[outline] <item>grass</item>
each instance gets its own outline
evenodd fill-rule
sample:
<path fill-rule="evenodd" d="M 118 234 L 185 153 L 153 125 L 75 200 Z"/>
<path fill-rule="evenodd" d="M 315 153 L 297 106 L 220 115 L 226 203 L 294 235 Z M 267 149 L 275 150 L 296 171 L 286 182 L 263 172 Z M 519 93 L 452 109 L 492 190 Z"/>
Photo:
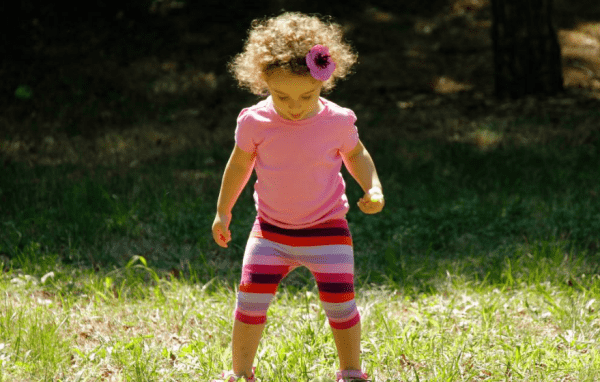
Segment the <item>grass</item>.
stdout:
<path fill-rule="evenodd" d="M 210 232 L 222 171 L 233 144 L 232 131 L 238 111 L 256 99 L 237 91 L 225 70 L 225 61 L 240 49 L 251 14 L 228 17 L 234 24 L 212 28 L 216 43 L 206 55 L 204 31 L 187 25 L 213 25 L 188 21 L 188 10 L 166 23 L 139 22 L 125 34 L 114 28 L 84 28 L 72 36 L 83 36 L 85 48 L 80 53 L 78 40 L 54 38 L 50 28 L 40 35 L 37 18 L 21 35 L 35 36 L 36 61 L 53 65 L 24 68 L 22 64 L 5 66 L 11 92 L 23 84 L 31 88 L 3 112 L 0 149 L 0 381 L 205 381 L 230 367 L 230 333 L 244 245 L 255 215 L 249 186 L 235 208 L 230 249 L 224 250 L 213 244 Z M 424 7 L 411 0 L 394 21 L 378 22 L 391 7 L 372 8 L 372 3 L 329 13 L 320 3 L 318 12 L 339 14 L 361 56 L 362 66 L 351 81 L 340 83 L 331 99 L 357 112 L 361 137 L 374 158 L 386 192 L 387 207 L 381 215 L 362 216 L 354 204 L 362 192 L 345 172 L 352 209 L 348 216 L 355 243 L 357 302 L 363 318 L 363 369 L 380 381 L 597 381 L 600 374 L 598 347 L 600 328 L 600 220 L 597 106 L 566 97 L 542 102 L 501 102 L 488 99 L 493 74 L 490 41 L 472 38 L 488 34 L 480 14 L 465 12 L 462 32 L 456 29 L 445 5 Z M 269 320 L 256 363 L 262 381 L 304 381 L 319 375 L 331 376 L 337 367 L 334 343 L 310 273 L 301 268 L 285 279 L 269 312 Z M 431 84 L 443 77 L 473 86 L 474 91 L 440 96 L 431 92 Z M 589 19 L 591 4 L 578 4 L 585 12 L 559 2 L 563 29 L 569 19 Z M 190 85 L 190 72 L 199 82 L 171 95 L 160 84 Z M 418 24 L 433 28 L 433 33 L 419 33 Z M 133 26 L 134 18 L 125 10 L 125 25 Z M 179 44 L 190 36 L 201 42 Z M 122 54 L 121 47 L 139 46 Z M 206 89 L 212 77 L 218 86 Z M 174 73 L 167 65 L 180 65 Z"/>
<path fill-rule="evenodd" d="M 560 133 L 542 143 L 509 141 L 526 130 L 539 132 L 546 122 L 499 122 L 474 127 L 497 132 L 508 143 L 485 149 L 460 141 L 444 142 L 434 139 L 392 141 L 377 139 L 383 130 L 363 140 L 375 159 L 386 193 L 386 208 L 380 215 L 366 216 L 353 207 L 348 216 L 355 243 L 357 301 L 363 318 L 363 368 L 378 381 L 595 381 L 600 373 L 600 358 L 597 344 L 600 337 L 600 218 L 598 157 L 595 146 L 566 145 Z M 213 141 L 164 157 L 149 158 L 132 167 L 107 164 L 88 167 L 82 165 L 32 166 L 19 162 L 5 162 L 0 179 L 0 291 L 0 381 L 204 381 L 230 367 L 230 332 L 244 244 L 255 214 L 249 186 L 234 209 L 233 240 L 228 251 L 214 245 L 210 233 L 222 170 L 233 142 L 216 134 Z M 337 361 L 333 340 L 310 273 L 302 268 L 285 279 L 269 311 L 269 320 L 256 362 L 260 380 L 293 381 L 333 374 Z M 352 205 L 362 194 L 357 184 L 345 173 Z M 563 121 L 563 131 L 574 122 Z"/>
<path fill-rule="evenodd" d="M 515 265 L 504 265 L 504 283 L 477 282 L 455 269 L 442 275 L 443 266 L 431 279 L 437 286 L 434 293 L 405 294 L 387 285 L 362 284 L 358 292 L 358 302 L 363 318 L 363 365 L 378 380 L 492 381 L 521 380 L 545 381 L 549 380 L 594 381 L 600 368 L 597 343 L 600 326 L 597 312 L 600 287 L 599 274 L 583 276 L 580 272 L 591 267 L 582 260 L 577 265 L 559 248 L 546 248 L 518 256 Z M 97 272 L 59 267 L 43 283 L 36 277 L 10 271 L 3 279 L 2 319 L 0 326 L 2 377 L 8 381 L 59 380 L 89 380 L 172 381 L 203 380 L 229 365 L 229 345 L 232 309 L 234 305 L 234 286 L 218 280 L 202 284 L 188 279 L 167 281 L 145 266 L 140 258 L 124 268 L 109 272 Z M 336 360 L 333 341 L 314 286 L 288 282 L 270 308 L 269 321 L 256 363 L 264 380 L 302 380 L 335 370 Z M 554 269 L 572 269 L 577 276 L 569 283 Z M 419 272 L 412 269 L 410 277 Z"/>

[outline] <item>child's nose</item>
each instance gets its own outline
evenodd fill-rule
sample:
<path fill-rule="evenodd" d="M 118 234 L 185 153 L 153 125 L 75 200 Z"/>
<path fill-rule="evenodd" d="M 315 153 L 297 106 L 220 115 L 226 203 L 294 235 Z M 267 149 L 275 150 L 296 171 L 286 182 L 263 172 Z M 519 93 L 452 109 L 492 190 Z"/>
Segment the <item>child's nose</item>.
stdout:
<path fill-rule="evenodd" d="M 299 109 L 301 107 L 301 103 L 298 101 L 292 100 L 290 103 L 290 109 Z"/>

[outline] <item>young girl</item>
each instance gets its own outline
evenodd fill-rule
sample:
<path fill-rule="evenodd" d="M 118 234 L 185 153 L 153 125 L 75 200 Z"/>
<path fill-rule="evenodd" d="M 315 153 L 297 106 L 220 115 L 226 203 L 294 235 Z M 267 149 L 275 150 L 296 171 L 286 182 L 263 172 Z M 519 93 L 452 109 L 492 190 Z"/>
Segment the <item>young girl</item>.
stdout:
<path fill-rule="evenodd" d="M 257 175 L 254 197 L 257 216 L 245 250 L 232 335 L 232 370 L 223 374 L 219 381 L 255 381 L 253 362 L 266 320 L 266 312 L 281 280 L 296 267 L 306 266 L 316 279 L 320 298 L 332 329 L 340 363 L 336 378 L 338 382 L 367 381 L 368 376 L 360 370 L 360 317 L 354 298 L 354 268 L 352 238 L 345 218 L 349 205 L 345 192 L 345 183 L 340 171 L 343 163 L 365 192 L 357 206 L 366 214 L 380 213 L 384 205 L 382 189 L 371 157 L 359 139 L 353 110 L 343 108 L 320 96 L 321 92 L 331 90 L 337 80 L 345 77 L 358 57 L 343 40 L 341 26 L 298 13 L 285 13 L 267 21 L 254 22 L 243 52 L 235 57 L 229 66 L 240 85 L 259 95 L 269 95 L 266 99 L 242 110 L 238 117 L 235 138 L 236 143 L 224 173 L 212 233 L 217 244 L 225 248 L 231 239 L 229 228 L 232 217 L 231 210 L 254 169 Z"/>

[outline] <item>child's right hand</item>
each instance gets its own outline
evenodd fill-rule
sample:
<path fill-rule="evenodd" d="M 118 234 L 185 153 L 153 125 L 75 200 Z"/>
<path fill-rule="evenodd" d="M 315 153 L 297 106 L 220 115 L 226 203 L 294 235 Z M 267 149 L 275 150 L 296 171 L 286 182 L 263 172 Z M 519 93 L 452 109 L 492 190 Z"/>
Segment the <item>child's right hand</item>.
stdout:
<path fill-rule="evenodd" d="M 223 214 L 217 213 L 217 214 L 213 223 L 212 230 L 213 237 L 216 243 L 220 246 L 226 248 L 228 247 L 227 244 L 231 239 L 231 233 L 229 230 L 229 225 L 231 221 L 232 217 L 231 213 L 227 214 Z"/>

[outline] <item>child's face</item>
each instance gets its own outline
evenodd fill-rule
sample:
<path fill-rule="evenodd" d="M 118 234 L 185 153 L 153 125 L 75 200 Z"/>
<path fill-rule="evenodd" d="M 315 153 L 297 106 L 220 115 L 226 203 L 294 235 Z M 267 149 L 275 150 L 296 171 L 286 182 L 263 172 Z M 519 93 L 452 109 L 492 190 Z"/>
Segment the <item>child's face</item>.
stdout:
<path fill-rule="evenodd" d="M 270 93 L 272 96 L 275 109 L 281 117 L 291 120 L 299 120 L 311 117 L 319 112 L 320 105 L 319 98 L 323 83 L 315 79 L 311 76 L 303 76 L 292 74 L 281 69 L 277 69 L 269 75 L 265 77 Z"/>

